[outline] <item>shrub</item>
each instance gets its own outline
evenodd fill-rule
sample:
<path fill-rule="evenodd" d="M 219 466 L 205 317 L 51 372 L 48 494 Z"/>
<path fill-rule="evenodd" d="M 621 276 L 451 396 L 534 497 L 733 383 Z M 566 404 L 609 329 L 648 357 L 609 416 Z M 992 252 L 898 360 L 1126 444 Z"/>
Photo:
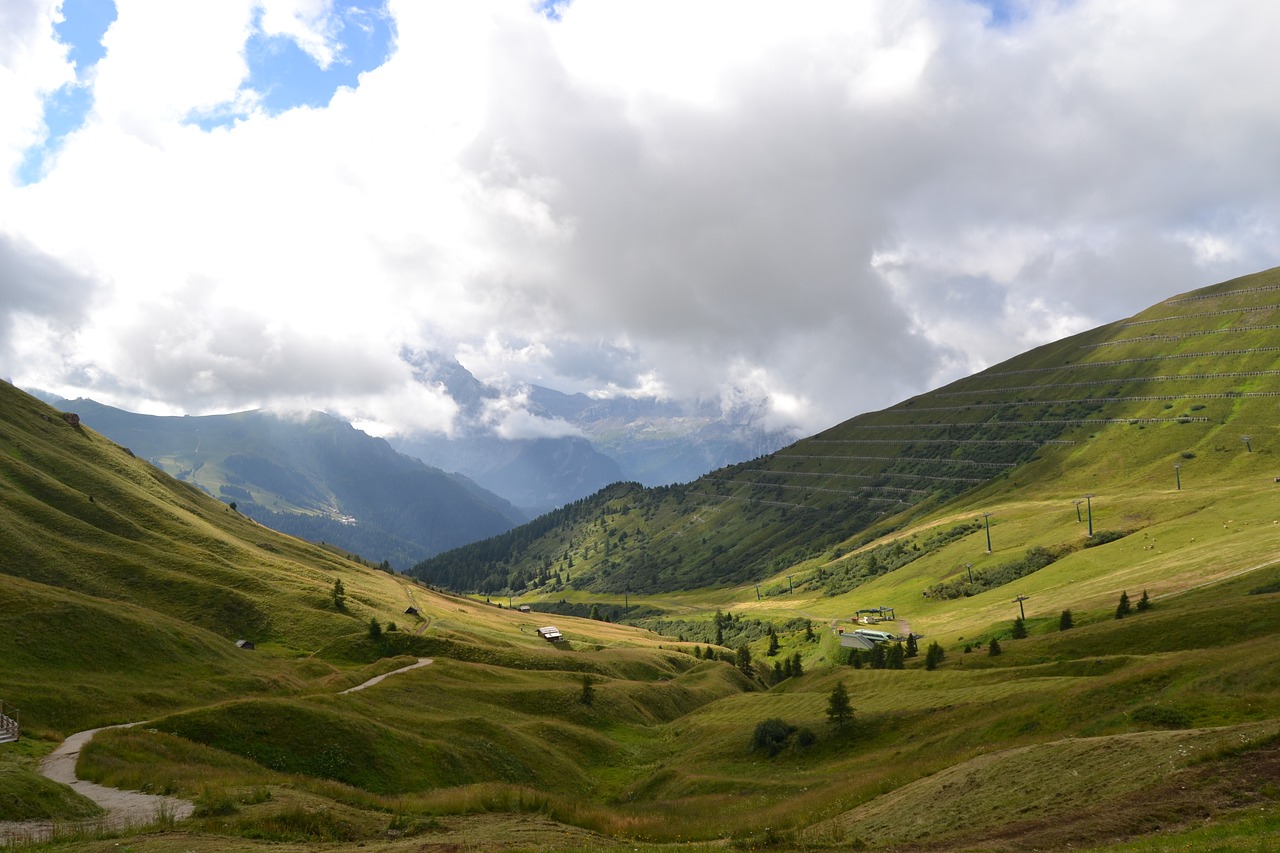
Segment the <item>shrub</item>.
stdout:
<path fill-rule="evenodd" d="M 1132 719 L 1136 722 L 1167 729 L 1181 729 L 1190 728 L 1192 724 L 1191 714 L 1183 710 L 1159 705 L 1142 706 L 1131 713 Z"/>
<path fill-rule="evenodd" d="M 762 751 L 772 758 L 785 747 L 796 728 L 779 718 L 769 718 L 758 723 L 754 731 L 752 742 L 753 750 Z"/>

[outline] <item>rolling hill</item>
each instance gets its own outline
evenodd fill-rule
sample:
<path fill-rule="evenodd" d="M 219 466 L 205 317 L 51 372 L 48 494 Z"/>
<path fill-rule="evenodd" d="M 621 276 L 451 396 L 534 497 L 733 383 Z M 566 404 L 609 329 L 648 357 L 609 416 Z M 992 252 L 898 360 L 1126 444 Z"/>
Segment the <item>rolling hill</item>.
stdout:
<path fill-rule="evenodd" d="M 528 518 L 510 503 L 459 474 L 451 474 L 394 451 L 385 440 L 372 437 L 331 416 L 315 412 L 304 418 L 285 418 L 261 411 L 194 417 L 160 417 L 132 413 L 89 400 L 46 399 L 54 405 L 78 414 L 84 423 L 145 458 L 180 480 L 189 482 L 269 527 L 316 542 L 326 542 L 401 570 L 435 553 L 508 530 Z"/>
<path fill-rule="evenodd" d="M 1275 500 L 1274 411 L 1280 272 L 1272 271 L 1170 299 L 1133 318 L 1039 349 L 983 373 L 686 486 L 646 489 L 625 483 L 426 566 L 455 571 L 458 588 L 501 582 L 490 603 L 425 587 L 267 529 L 9 386 L 0 385 L 0 701 L 21 706 L 28 734 L 18 751 L 0 751 L 0 793 L 44 791 L 34 766 L 62 735 L 88 726 L 146 720 L 148 725 L 99 734 L 79 758 L 82 777 L 195 800 L 195 816 L 115 833 L 69 831 L 49 849 L 224 850 L 380 849 L 643 850 L 1263 850 L 1280 829 L 1280 510 Z M 860 609 L 911 642 L 886 655 L 850 655 L 841 638 Z M 340 692 L 422 658 L 433 662 L 355 693 Z M 496 600 L 520 573 L 526 585 L 511 602 L 557 612 L 520 612 Z M 81 805 L 46 797 L 42 813 L 70 820 Z M 850 697 L 852 716 L 833 722 L 827 714 L 839 689 Z M 552 622 L 568 640 L 552 645 L 533 630 Z M 0 796 L 0 820 L 12 817 L 22 796 Z M 592 610 L 642 627 L 575 616 Z"/>
<path fill-rule="evenodd" d="M 839 594 L 945 544 L 946 537 L 972 537 L 987 511 L 996 541 L 1008 545 L 1013 513 L 993 511 L 1007 500 L 1051 502 L 1061 533 L 1042 547 L 1078 546 L 1076 501 L 1113 534 L 1138 531 L 1160 521 L 1158 510 L 1132 511 L 1119 493 L 1151 491 L 1170 504 L 1185 483 L 1183 502 L 1208 485 L 1269 488 L 1275 475 L 1275 418 L 1280 372 L 1280 271 L 1274 270 L 1169 299 L 1136 316 L 1037 349 L 964 379 L 879 412 L 862 415 L 768 455 L 711 473 L 687 485 L 650 490 L 620 485 L 496 538 L 443 554 L 416 566 L 415 576 L 459 590 L 524 592 L 532 581 L 551 593 L 659 593 L 713 586 L 761 583 L 764 594 L 799 588 L 825 595 Z M 913 544 L 910 555 L 855 550 L 944 508 L 961 527 Z M 972 561 L 979 575 L 987 569 L 981 555 Z"/>

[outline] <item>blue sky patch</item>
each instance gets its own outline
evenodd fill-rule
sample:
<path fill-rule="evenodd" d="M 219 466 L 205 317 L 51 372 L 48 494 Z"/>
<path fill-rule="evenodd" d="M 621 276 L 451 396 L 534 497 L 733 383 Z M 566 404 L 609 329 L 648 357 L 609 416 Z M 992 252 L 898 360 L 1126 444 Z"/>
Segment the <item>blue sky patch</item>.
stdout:
<path fill-rule="evenodd" d="M 535 7 L 539 13 L 549 20 L 558 21 L 561 19 L 563 11 L 571 4 L 571 0 L 538 0 Z"/>
<path fill-rule="evenodd" d="M 244 86 L 259 93 L 261 107 L 271 116 L 299 106 L 325 107 L 340 87 L 356 88 L 360 74 L 375 69 L 387 61 L 393 51 L 395 34 L 392 18 L 384 6 L 372 8 L 338 0 L 331 14 L 335 55 L 329 66 L 324 69 L 291 38 L 277 35 L 268 36 L 262 31 L 260 12 L 244 49 L 250 75 Z M 209 114 L 191 117 L 190 121 L 205 130 L 232 124 L 237 116 L 233 111 L 215 111 Z"/>
<path fill-rule="evenodd" d="M 63 0 L 62 9 L 63 21 L 54 26 L 56 39 L 68 47 L 68 57 L 76 66 L 76 82 L 65 85 L 47 97 L 44 105 L 43 120 L 47 129 L 44 141 L 28 149 L 17 171 L 19 185 L 26 185 L 39 180 L 44 171 L 48 158 L 59 150 L 67 135 L 82 127 L 94 101 L 87 79 L 92 69 L 105 54 L 102 40 L 109 26 L 116 18 L 116 4 L 107 0 Z"/>

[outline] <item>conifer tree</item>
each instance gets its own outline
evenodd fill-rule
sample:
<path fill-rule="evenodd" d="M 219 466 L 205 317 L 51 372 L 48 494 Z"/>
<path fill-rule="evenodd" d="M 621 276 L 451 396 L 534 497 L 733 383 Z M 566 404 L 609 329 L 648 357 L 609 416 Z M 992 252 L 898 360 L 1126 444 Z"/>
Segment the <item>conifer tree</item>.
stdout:
<path fill-rule="evenodd" d="M 1069 630 L 1074 627 L 1073 617 L 1071 611 L 1069 609 L 1062 611 L 1059 621 L 1059 630 L 1064 631 Z"/>
<path fill-rule="evenodd" d="M 1121 619 L 1130 614 L 1131 610 L 1130 601 L 1126 590 L 1121 594 L 1115 614 L 1115 619 Z"/>
<path fill-rule="evenodd" d="M 988 646 L 988 655 L 993 657 L 995 656 L 999 656 L 1002 652 L 998 638 L 992 638 Z"/>
<path fill-rule="evenodd" d="M 1144 612 L 1151 608 L 1151 603 L 1147 590 L 1144 589 L 1143 593 L 1136 606 L 1137 612 Z"/>
<path fill-rule="evenodd" d="M 861 669 L 863 665 L 862 653 L 860 649 L 854 648 L 850 650 L 847 661 L 849 665 L 850 665 L 857 669 Z"/>
<path fill-rule="evenodd" d="M 793 677 L 800 677 L 804 672 L 800 653 L 796 652 L 792 657 L 792 673 Z"/>
<path fill-rule="evenodd" d="M 833 688 L 828 700 L 827 711 L 828 722 L 841 728 L 853 717 L 853 709 L 848 694 L 843 682 L 838 682 Z"/>
<path fill-rule="evenodd" d="M 371 618 L 369 624 L 368 629 L 369 637 L 373 640 L 380 640 L 382 633 L 382 627 L 376 618 Z"/>
<path fill-rule="evenodd" d="M 1012 639 L 1021 639 L 1026 638 L 1028 634 L 1024 619 L 1021 615 L 1014 620 L 1011 635 Z"/>
<path fill-rule="evenodd" d="M 744 644 L 738 647 L 735 656 L 735 664 L 740 671 L 748 677 L 752 675 L 751 663 L 752 661 L 750 650 L 748 646 Z"/>
<path fill-rule="evenodd" d="M 925 661 L 925 668 L 930 671 L 935 670 L 941 662 L 944 656 L 944 650 L 937 641 L 933 641 L 926 650 Z"/>
<path fill-rule="evenodd" d="M 872 669 L 883 669 L 886 667 L 887 657 L 886 650 L 883 643 L 876 643 L 870 650 L 870 665 Z"/>
<path fill-rule="evenodd" d="M 768 629 L 768 641 L 767 656 L 771 657 L 777 654 L 779 650 L 779 642 L 774 628 L 771 624 Z"/>
<path fill-rule="evenodd" d="M 889 647 L 886 656 L 886 668 L 896 670 L 904 669 L 905 651 L 903 644 L 900 642 L 896 642 Z"/>
<path fill-rule="evenodd" d="M 909 632 L 906 640 L 905 655 L 908 658 L 913 658 L 918 656 L 918 642 L 916 636 L 912 633 Z"/>
<path fill-rule="evenodd" d="M 334 582 L 333 593 L 333 600 L 335 608 L 340 611 L 345 610 L 345 588 L 341 579 L 337 578 Z"/>

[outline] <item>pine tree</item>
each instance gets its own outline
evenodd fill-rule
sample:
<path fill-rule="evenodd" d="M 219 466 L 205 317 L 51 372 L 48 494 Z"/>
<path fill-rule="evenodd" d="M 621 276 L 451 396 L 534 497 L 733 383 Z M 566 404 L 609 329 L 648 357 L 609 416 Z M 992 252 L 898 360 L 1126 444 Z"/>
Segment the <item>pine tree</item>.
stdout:
<path fill-rule="evenodd" d="M 753 674 L 751 667 L 752 658 L 750 650 L 748 646 L 744 644 L 737 648 L 735 658 L 735 664 L 740 671 L 745 675 L 749 677 Z"/>
<path fill-rule="evenodd" d="M 1024 619 L 1021 615 L 1014 620 L 1011 636 L 1013 640 L 1026 638 L 1028 634 Z"/>
<path fill-rule="evenodd" d="M 781 670 L 784 678 L 790 678 L 795 675 L 792 657 L 786 657 L 781 665 Z"/>
<path fill-rule="evenodd" d="M 339 578 L 334 580 L 333 595 L 334 608 L 340 611 L 345 610 L 345 588 L 341 579 Z"/>
<path fill-rule="evenodd" d="M 771 657 L 777 654 L 779 650 L 779 642 L 774 628 L 771 624 L 768 629 L 768 641 L 767 656 Z"/>
<path fill-rule="evenodd" d="M 1069 630 L 1074 627 L 1073 617 L 1071 611 L 1069 609 L 1062 611 L 1059 621 L 1059 630 L 1064 631 Z"/>
<path fill-rule="evenodd" d="M 1115 614 L 1115 619 L 1121 619 L 1130 614 L 1131 610 L 1130 601 L 1126 591 L 1121 594 Z"/>
<path fill-rule="evenodd" d="M 375 641 L 380 639 L 382 634 L 382 628 L 377 619 L 371 617 L 368 628 L 369 637 Z"/>
<path fill-rule="evenodd" d="M 906 640 L 905 655 L 908 658 L 913 658 L 918 656 L 918 642 L 916 637 L 913 633 L 909 633 Z"/>
<path fill-rule="evenodd" d="M 1136 606 L 1137 612 L 1144 612 L 1151 608 L 1151 603 L 1147 590 L 1144 589 L 1143 593 Z"/>
<path fill-rule="evenodd" d="M 804 672 L 800 654 L 801 653 L 797 652 L 792 657 L 792 676 L 797 677 L 802 676 Z"/>
<path fill-rule="evenodd" d="M 886 651 L 883 643 L 875 643 L 870 650 L 870 665 L 872 669 L 885 669 L 887 658 Z"/>
<path fill-rule="evenodd" d="M 995 656 L 999 656 L 1002 652 L 998 638 L 992 638 L 988 646 L 988 655 L 993 657 Z"/>
<path fill-rule="evenodd" d="M 828 722 L 841 728 L 853 717 L 853 709 L 848 694 L 843 682 L 838 682 L 833 688 L 828 700 L 827 711 Z"/>
<path fill-rule="evenodd" d="M 894 670 L 899 670 L 904 669 L 905 651 L 903 644 L 898 641 L 889 647 L 886 657 L 886 668 Z"/>
<path fill-rule="evenodd" d="M 926 651 L 925 660 L 925 668 L 930 671 L 935 670 L 941 662 L 944 656 L 944 650 L 938 642 L 934 641 L 929 646 Z"/>
<path fill-rule="evenodd" d="M 805 639 L 808 641 L 814 641 L 815 637 L 811 620 L 806 620 L 805 627 Z"/>
<path fill-rule="evenodd" d="M 784 670 L 783 663 L 780 661 L 775 661 L 773 667 L 772 683 L 777 684 L 784 680 L 787 676 Z"/>
<path fill-rule="evenodd" d="M 861 669 L 863 665 L 861 650 L 856 648 L 850 650 L 847 661 L 849 665 L 853 666 L 856 669 Z"/>

